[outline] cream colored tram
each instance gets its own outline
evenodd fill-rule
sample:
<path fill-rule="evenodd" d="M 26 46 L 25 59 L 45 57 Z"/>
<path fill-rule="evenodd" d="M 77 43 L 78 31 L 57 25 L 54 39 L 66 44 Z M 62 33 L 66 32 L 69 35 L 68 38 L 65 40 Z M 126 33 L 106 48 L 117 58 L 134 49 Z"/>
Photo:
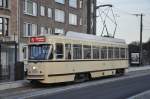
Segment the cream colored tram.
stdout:
<path fill-rule="evenodd" d="M 126 69 L 128 68 L 128 47 L 125 42 L 124 40 L 112 38 L 100 37 L 95 36 L 91 35 L 76 33 L 70 33 L 65 36 L 58 36 L 36 37 L 31 37 L 28 46 L 29 55 L 28 58 L 28 66 L 27 68 L 28 72 L 27 79 L 32 81 L 33 80 L 41 82 L 39 83 L 44 83 L 46 84 L 63 82 L 74 81 L 82 81 L 90 79 L 104 76 L 120 74 L 124 74 Z"/>

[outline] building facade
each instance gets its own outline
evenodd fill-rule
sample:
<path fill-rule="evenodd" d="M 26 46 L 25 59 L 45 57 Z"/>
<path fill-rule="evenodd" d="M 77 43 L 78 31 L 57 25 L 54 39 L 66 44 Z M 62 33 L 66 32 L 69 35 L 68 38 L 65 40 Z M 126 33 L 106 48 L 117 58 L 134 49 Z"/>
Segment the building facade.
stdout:
<path fill-rule="evenodd" d="M 96 13 L 96 8 L 97 0 L 87 0 L 87 34 L 91 34 L 96 35 L 96 16 L 97 18 Z"/>
<path fill-rule="evenodd" d="M 16 41 L 18 41 L 18 15 L 17 11 L 18 9 L 17 0 L 13 0 L 13 3 L 12 0 L 0 0 L 0 81 L 2 80 L 9 79 L 13 80 L 14 78 L 15 77 L 10 75 L 14 74 L 15 62 L 16 64 L 17 57 L 16 53 L 17 47 Z"/>
<path fill-rule="evenodd" d="M 69 31 L 79 32 L 86 33 L 87 31 L 87 18 L 86 20 L 87 15 L 87 11 L 86 0 L 20 0 L 20 25 L 21 37 L 38 36 L 44 35 L 59 34 L 64 34 L 68 32 Z"/>

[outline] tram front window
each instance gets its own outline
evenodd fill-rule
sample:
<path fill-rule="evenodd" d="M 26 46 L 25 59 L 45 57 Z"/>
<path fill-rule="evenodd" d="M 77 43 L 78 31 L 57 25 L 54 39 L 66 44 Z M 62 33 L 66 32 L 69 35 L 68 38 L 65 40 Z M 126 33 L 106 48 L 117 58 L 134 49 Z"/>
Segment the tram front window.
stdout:
<path fill-rule="evenodd" d="M 29 60 L 48 60 L 53 58 L 52 49 L 52 45 L 46 44 L 45 45 L 41 44 L 42 45 L 30 45 L 29 48 Z"/>

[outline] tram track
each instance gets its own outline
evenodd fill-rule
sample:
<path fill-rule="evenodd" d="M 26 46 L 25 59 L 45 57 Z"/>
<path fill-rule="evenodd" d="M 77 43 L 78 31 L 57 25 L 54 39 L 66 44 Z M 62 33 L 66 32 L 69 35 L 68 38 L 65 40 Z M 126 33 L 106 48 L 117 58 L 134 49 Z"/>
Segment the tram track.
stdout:
<path fill-rule="evenodd" d="M 128 72 L 125 76 L 117 77 L 101 78 L 94 80 L 82 83 L 76 83 L 78 84 L 70 83 L 72 84 L 64 83 L 58 84 L 54 84 L 46 86 L 32 86 L 30 83 L 28 86 L 14 89 L 11 89 L 0 91 L 0 99 L 18 99 L 22 98 L 20 99 L 35 97 L 39 95 L 50 94 L 52 94 L 68 90 L 70 90 L 78 88 L 83 88 L 89 86 L 93 86 L 98 84 L 102 84 L 112 82 L 119 80 L 129 79 L 131 78 L 138 77 L 146 75 L 150 75 L 150 70 L 145 70 L 141 71 L 136 71 Z"/>

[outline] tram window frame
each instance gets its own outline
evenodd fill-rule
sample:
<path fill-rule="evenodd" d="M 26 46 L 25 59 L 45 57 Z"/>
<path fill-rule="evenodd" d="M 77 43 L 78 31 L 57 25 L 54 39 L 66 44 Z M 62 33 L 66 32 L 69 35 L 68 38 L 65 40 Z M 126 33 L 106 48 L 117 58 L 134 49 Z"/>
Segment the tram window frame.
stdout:
<path fill-rule="evenodd" d="M 23 58 L 24 60 L 28 60 L 28 46 L 24 46 L 23 49 Z"/>
<path fill-rule="evenodd" d="M 73 59 L 82 59 L 82 45 L 78 44 L 73 44 Z"/>
<path fill-rule="evenodd" d="M 120 52 L 118 47 L 115 47 L 114 50 L 114 57 L 115 59 L 119 59 L 120 57 L 120 53 L 119 55 Z"/>
<path fill-rule="evenodd" d="M 53 51 L 54 47 L 53 49 L 53 44 L 51 44 L 49 50 L 47 58 L 49 60 L 53 60 L 54 56 L 54 49 Z"/>
<path fill-rule="evenodd" d="M 65 59 L 66 59 L 70 60 L 72 57 L 72 48 L 71 44 L 65 44 Z"/>
<path fill-rule="evenodd" d="M 126 55 L 125 53 L 125 51 L 126 53 L 125 48 L 120 48 L 120 57 L 121 59 L 125 59 Z"/>
<path fill-rule="evenodd" d="M 56 47 L 55 50 L 56 59 L 63 59 L 64 57 L 64 44 L 62 43 L 56 43 L 55 46 Z M 58 47 L 59 46 L 61 47 Z"/>
<path fill-rule="evenodd" d="M 92 54 L 91 51 L 92 50 L 90 45 L 83 45 L 83 51 L 84 59 L 91 59 Z"/>
<path fill-rule="evenodd" d="M 101 50 L 101 59 L 108 59 L 108 53 L 107 49 L 109 48 L 105 47 L 102 47 Z"/>
<path fill-rule="evenodd" d="M 113 59 L 113 47 L 108 47 L 108 59 Z"/>
<path fill-rule="evenodd" d="M 93 52 L 92 50 L 93 54 L 93 59 L 99 59 L 100 57 L 100 50 L 99 52 L 100 48 L 98 47 L 93 46 L 93 50 L 92 48 Z"/>

